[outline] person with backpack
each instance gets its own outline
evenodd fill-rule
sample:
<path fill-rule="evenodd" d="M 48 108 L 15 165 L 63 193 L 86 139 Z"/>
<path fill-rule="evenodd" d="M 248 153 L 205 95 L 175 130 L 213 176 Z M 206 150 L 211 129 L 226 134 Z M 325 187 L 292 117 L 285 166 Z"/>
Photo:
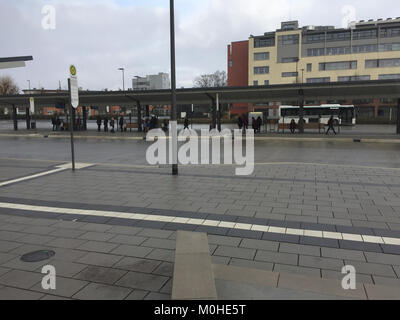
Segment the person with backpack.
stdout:
<path fill-rule="evenodd" d="M 187 115 L 184 120 L 184 130 L 189 129 L 189 121 L 187 117 Z"/>
<path fill-rule="evenodd" d="M 241 129 L 242 131 L 243 125 L 243 121 L 242 116 L 239 116 L 238 118 L 238 122 L 237 123 L 240 131 Z"/>
<path fill-rule="evenodd" d="M 124 118 L 122 115 L 119 120 L 119 125 L 121 133 L 122 132 L 125 130 L 123 130 L 124 128 Z"/>
<path fill-rule="evenodd" d="M 115 133 L 115 128 L 114 130 L 115 124 L 115 120 L 112 116 L 110 123 L 111 131 L 111 133 Z"/>
<path fill-rule="evenodd" d="M 106 116 L 104 119 L 104 132 L 108 132 L 108 119 Z"/>
<path fill-rule="evenodd" d="M 96 123 L 97 123 L 98 128 L 98 132 L 101 132 L 101 126 L 102 122 L 100 116 L 98 116 L 97 119 Z"/>

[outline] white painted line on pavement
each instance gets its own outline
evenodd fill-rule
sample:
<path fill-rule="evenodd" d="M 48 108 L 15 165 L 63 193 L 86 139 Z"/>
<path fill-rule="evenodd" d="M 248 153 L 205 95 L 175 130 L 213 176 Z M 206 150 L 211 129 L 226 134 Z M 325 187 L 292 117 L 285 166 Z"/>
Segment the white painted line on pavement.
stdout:
<path fill-rule="evenodd" d="M 55 169 L 23 177 L 15 179 L 2 182 L 0 182 L 0 187 L 24 181 L 33 179 L 52 174 L 67 170 L 68 169 L 72 169 L 72 163 L 69 163 L 54 167 L 57 169 Z M 77 163 L 76 162 L 76 167 L 75 167 L 77 170 L 93 166 L 93 164 Z"/>
<path fill-rule="evenodd" d="M 400 238 L 394 238 L 356 234 L 352 234 L 335 232 L 301 229 L 284 228 L 271 226 L 230 222 L 224 221 L 197 219 L 181 217 L 171 216 L 149 215 L 137 213 L 118 212 L 94 210 L 88 210 L 54 207 L 28 205 L 0 202 L 0 208 L 4 208 L 12 210 L 20 210 L 42 212 L 52 212 L 60 214 L 82 215 L 121 218 L 134 220 L 138 220 L 184 224 L 203 226 L 211 226 L 221 228 L 228 228 L 237 230 L 258 231 L 275 234 L 294 235 L 302 235 L 310 237 L 327 239 L 344 240 L 367 243 L 386 244 L 400 246 Z"/>

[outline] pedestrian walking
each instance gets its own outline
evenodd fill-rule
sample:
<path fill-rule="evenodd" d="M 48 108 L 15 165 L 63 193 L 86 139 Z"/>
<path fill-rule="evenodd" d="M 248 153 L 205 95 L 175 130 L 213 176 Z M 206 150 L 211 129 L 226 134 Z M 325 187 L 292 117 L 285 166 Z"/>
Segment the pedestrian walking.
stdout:
<path fill-rule="evenodd" d="M 119 123 L 120 131 L 123 132 L 124 124 L 124 118 L 122 115 L 119 120 Z"/>
<path fill-rule="evenodd" d="M 101 132 L 101 127 L 102 121 L 100 116 L 98 116 L 97 119 L 96 123 L 97 123 L 98 128 L 98 132 Z"/>
<path fill-rule="evenodd" d="M 184 122 L 184 130 L 189 129 L 189 121 L 187 117 L 185 117 Z"/>
<path fill-rule="evenodd" d="M 257 119 L 257 129 L 258 133 L 261 133 L 261 128 L 263 124 L 263 121 L 261 117 L 259 116 Z"/>
<path fill-rule="evenodd" d="M 104 132 L 108 132 L 108 119 L 106 116 L 104 119 Z"/>
<path fill-rule="evenodd" d="M 296 123 L 294 119 L 293 118 L 290 124 L 290 130 L 292 134 L 295 134 L 296 127 Z"/>
<path fill-rule="evenodd" d="M 238 119 L 237 123 L 240 131 L 241 129 L 242 131 L 243 125 L 243 121 L 242 116 L 239 116 Z"/>
<path fill-rule="evenodd" d="M 56 121 L 56 131 L 59 131 L 60 129 L 61 124 L 61 120 L 59 116 L 57 116 Z"/>
<path fill-rule="evenodd" d="M 54 114 L 51 119 L 52 127 L 52 131 L 55 131 L 56 125 L 56 117 Z"/>
<path fill-rule="evenodd" d="M 334 127 L 334 118 L 332 115 L 328 122 L 328 129 L 326 133 L 327 136 L 329 134 L 330 130 L 334 130 L 333 131 L 335 135 L 337 134 Z"/>
<path fill-rule="evenodd" d="M 112 116 L 110 123 L 111 131 L 111 133 L 115 133 L 115 128 L 114 130 L 115 124 L 115 120 Z"/>
<path fill-rule="evenodd" d="M 252 118 L 252 130 L 253 128 L 255 135 L 257 132 L 257 122 L 255 118 L 253 116 Z"/>

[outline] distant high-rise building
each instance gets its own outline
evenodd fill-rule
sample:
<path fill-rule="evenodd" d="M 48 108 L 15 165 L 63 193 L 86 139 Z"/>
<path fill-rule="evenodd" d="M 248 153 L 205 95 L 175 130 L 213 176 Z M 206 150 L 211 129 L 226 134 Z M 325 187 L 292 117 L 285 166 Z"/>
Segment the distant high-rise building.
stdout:
<path fill-rule="evenodd" d="M 137 77 L 132 80 L 132 89 L 135 90 L 155 90 L 170 89 L 170 86 L 171 87 L 169 74 L 165 73 L 160 73 L 156 75 L 148 75 L 145 77 Z"/>

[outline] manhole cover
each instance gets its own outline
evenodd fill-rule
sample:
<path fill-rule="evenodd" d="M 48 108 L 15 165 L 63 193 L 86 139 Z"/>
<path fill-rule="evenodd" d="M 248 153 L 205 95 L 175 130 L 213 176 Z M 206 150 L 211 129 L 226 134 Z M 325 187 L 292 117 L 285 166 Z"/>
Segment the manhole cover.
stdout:
<path fill-rule="evenodd" d="M 28 253 L 22 256 L 21 259 L 24 262 L 38 262 L 46 260 L 54 256 L 55 254 L 55 252 L 50 250 L 39 250 L 41 251 L 37 251 L 29 253 Z"/>

